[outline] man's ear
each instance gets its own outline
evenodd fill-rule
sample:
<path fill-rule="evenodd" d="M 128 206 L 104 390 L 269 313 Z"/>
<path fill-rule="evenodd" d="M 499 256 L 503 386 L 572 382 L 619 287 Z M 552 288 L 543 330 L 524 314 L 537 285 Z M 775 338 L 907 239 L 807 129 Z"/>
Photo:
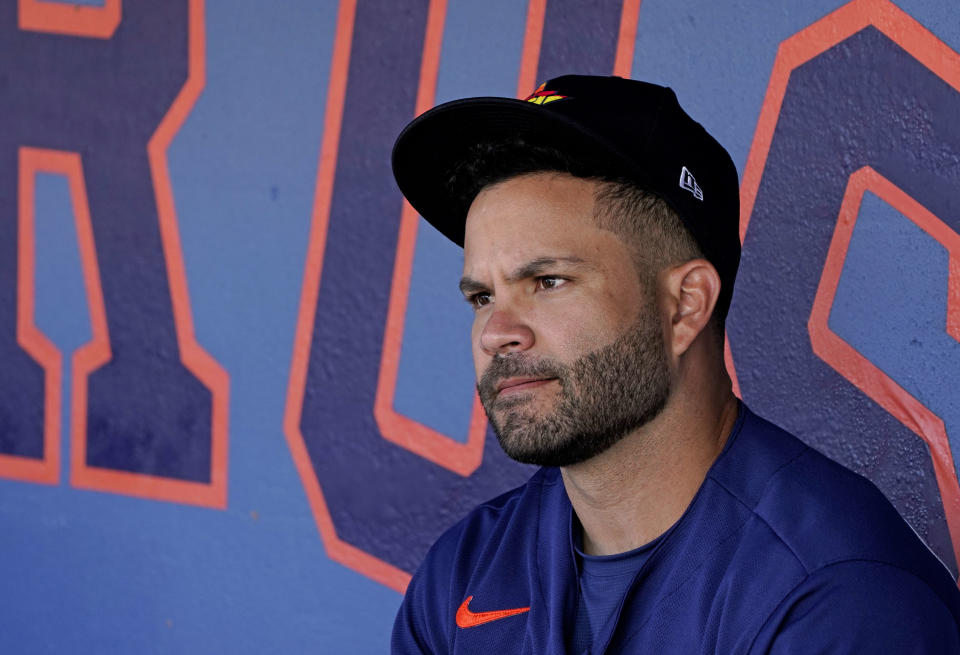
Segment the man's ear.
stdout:
<path fill-rule="evenodd" d="M 685 353 L 700 334 L 706 329 L 719 295 L 721 284 L 719 276 L 714 266 L 704 259 L 694 259 L 665 271 L 662 278 L 665 288 L 671 320 L 671 330 L 668 344 L 674 357 Z"/>

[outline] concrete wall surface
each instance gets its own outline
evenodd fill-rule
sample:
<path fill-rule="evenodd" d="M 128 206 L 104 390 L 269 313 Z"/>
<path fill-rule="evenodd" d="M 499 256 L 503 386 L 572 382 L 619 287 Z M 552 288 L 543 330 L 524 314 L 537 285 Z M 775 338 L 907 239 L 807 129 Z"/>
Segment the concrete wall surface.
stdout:
<path fill-rule="evenodd" d="M 527 96 L 541 82 L 562 73 L 616 74 L 672 86 L 684 107 L 728 148 L 741 176 L 743 258 L 728 325 L 729 366 L 749 407 L 874 481 L 955 576 L 960 548 L 960 489 L 954 456 L 960 452 L 960 12 L 953 0 L 484 0 L 347 0 L 266 2 L 213 0 L 1 0 L 0 13 L 0 653 L 385 653 L 402 590 L 432 541 L 471 507 L 522 482 L 531 470 L 505 459 L 476 404 L 469 341 L 471 314 L 456 291 L 463 255 L 405 205 L 389 170 L 390 149 L 403 124 L 435 104 L 465 96 Z"/>

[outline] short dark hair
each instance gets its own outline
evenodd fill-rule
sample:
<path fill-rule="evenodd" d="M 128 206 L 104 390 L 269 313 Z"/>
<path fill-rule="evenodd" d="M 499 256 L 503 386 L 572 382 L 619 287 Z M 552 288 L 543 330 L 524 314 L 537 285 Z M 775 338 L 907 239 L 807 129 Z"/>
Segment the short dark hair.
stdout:
<path fill-rule="evenodd" d="M 645 190 L 619 173 L 609 164 L 587 153 L 574 153 L 520 136 L 510 140 L 475 144 L 447 175 L 447 190 L 461 205 L 468 208 L 483 188 L 517 177 L 543 172 L 555 172 L 600 182 L 595 194 L 594 218 L 600 228 L 612 231 L 630 245 L 638 272 L 649 281 L 664 269 L 693 259 L 704 258 L 703 251 L 675 211 L 660 196 Z M 722 345 L 727 307 L 716 306 L 711 321 Z"/>

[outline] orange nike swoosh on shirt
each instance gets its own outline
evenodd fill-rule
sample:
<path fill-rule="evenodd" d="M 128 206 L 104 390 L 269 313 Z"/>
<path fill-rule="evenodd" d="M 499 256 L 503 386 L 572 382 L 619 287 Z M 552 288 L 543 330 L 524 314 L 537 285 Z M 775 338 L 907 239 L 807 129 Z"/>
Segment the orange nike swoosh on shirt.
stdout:
<path fill-rule="evenodd" d="M 469 610 L 468 606 L 474 596 L 468 596 L 458 609 L 456 616 L 456 622 L 458 627 L 463 628 L 473 627 L 514 615 L 525 613 L 530 610 L 530 607 L 480 612 L 473 612 Z"/>

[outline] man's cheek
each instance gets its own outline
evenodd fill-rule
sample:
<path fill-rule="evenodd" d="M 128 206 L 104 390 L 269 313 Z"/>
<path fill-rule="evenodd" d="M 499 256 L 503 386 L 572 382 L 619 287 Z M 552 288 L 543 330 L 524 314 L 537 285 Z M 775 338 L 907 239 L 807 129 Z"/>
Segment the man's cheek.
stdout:
<path fill-rule="evenodd" d="M 488 363 L 490 358 L 483 352 L 481 344 L 481 339 L 484 323 L 479 317 L 475 317 L 470 334 L 471 343 L 471 347 L 477 380 L 479 380 Z"/>

